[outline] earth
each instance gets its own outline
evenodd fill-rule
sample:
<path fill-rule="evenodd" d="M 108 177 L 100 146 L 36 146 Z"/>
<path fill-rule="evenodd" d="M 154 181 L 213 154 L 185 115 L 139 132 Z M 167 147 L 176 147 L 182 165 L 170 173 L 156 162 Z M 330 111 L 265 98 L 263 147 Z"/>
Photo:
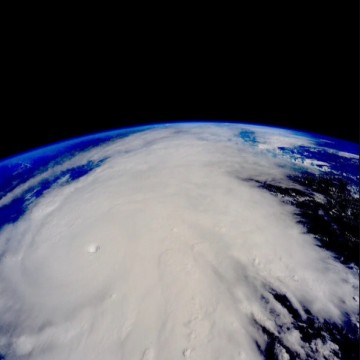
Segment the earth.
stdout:
<path fill-rule="evenodd" d="M 140 127 L 97 134 L 64 142 L 0 161 L 0 359 L 155 359 L 359 359 L 359 145 L 319 135 L 255 125 L 193 122 Z"/>

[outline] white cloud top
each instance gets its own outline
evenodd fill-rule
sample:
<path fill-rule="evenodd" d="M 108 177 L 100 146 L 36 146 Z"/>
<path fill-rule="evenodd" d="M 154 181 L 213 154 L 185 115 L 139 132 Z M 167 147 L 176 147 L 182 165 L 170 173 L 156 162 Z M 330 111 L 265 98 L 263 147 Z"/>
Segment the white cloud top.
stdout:
<path fill-rule="evenodd" d="M 292 325 L 292 316 L 274 298 L 269 291 L 274 290 L 285 295 L 304 318 L 306 307 L 321 320 L 327 320 L 341 324 L 346 313 L 356 317 L 358 304 L 355 300 L 358 289 L 357 275 L 336 261 L 314 241 L 296 221 L 293 210 L 265 191 L 258 188 L 247 179 L 287 181 L 286 175 L 290 170 L 285 163 L 248 146 L 238 138 L 239 126 L 194 125 L 157 128 L 122 139 L 82 153 L 57 168 L 50 169 L 45 175 L 92 160 L 108 159 L 101 166 L 79 180 L 52 188 L 36 201 L 19 221 L 4 227 L 0 233 L 0 348 L 7 352 L 8 359 L 160 359 L 260 359 L 261 355 L 256 344 L 263 346 L 267 340 L 254 321 L 280 336 L 284 344 L 303 358 L 318 351 L 325 354 L 337 345 L 319 340 L 310 345 L 303 342 L 298 331 Z M 302 143 L 300 136 L 291 139 L 291 133 L 280 129 L 276 135 L 276 144 Z M 21 193 L 15 189 L 3 202 L 9 202 Z M 277 351 L 279 358 L 288 359 L 286 351 L 278 346 Z M 262 134 L 273 140 L 274 130 L 261 130 Z"/>

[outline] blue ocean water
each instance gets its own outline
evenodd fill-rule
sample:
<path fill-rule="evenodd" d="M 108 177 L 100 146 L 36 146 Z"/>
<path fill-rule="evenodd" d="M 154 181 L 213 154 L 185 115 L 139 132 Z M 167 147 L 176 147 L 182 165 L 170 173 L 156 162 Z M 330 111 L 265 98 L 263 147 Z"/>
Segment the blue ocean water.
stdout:
<path fill-rule="evenodd" d="M 13 190 L 18 186 L 26 182 L 32 178 L 45 172 L 49 169 L 62 164 L 82 152 L 101 145 L 107 142 L 127 137 L 133 134 L 147 130 L 148 126 L 118 130 L 92 135 L 63 142 L 39 149 L 23 154 L 18 155 L 0 162 L 0 200 L 7 194 Z M 0 229 L 7 224 L 15 222 L 22 216 L 33 202 L 56 184 L 58 187 L 81 178 L 101 165 L 107 159 L 102 159 L 96 162 L 90 161 L 84 164 L 63 171 L 52 176 L 50 176 L 29 187 L 8 203 L 0 207 Z"/>
<path fill-rule="evenodd" d="M 314 144 L 311 146 L 306 146 L 302 145 L 298 146 L 288 147 L 281 146 L 277 148 L 281 155 L 295 161 L 300 160 L 304 163 L 306 159 L 328 164 L 326 165 L 333 174 L 342 177 L 353 185 L 357 185 L 359 181 L 359 146 L 354 143 L 325 136 L 318 136 L 315 134 L 293 131 L 291 132 L 295 135 L 299 135 L 311 140 Z M 243 141 L 251 146 L 256 147 L 260 144 L 255 131 L 246 129 L 240 131 L 239 136 Z M 351 154 L 357 156 L 347 156 L 343 153 Z M 279 156 L 277 151 L 273 156 Z"/>

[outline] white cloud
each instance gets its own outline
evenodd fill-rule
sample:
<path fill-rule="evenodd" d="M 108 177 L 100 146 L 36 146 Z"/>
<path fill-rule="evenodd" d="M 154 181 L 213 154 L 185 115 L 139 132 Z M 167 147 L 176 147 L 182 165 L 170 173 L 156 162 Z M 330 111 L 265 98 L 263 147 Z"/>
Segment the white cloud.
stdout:
<path fill-rule="evenodd" d="M 304 317 L 304 306 L 319 318 L 341 323 L 345 312 L 356 317 L 358 304 L 352 299 L 358 292 L 357 276 L 320 249 L 296 222 L 291 209 L 269 194 L 246 181 L 250 178 L 286 180 L 286 167 L 279 167 L 280 160 L 260 154 L 237 139 L 238 126 L 178 126 L 149 130 L 80 154 L 61 168 L 91 160 L 109 158 L 104 164 L 86 176 L 65 186 L 55 187 L 42 196 L 17 223 L 5 226 L 0 234 L 3 256 L 0 262 L 0 321 L 2 328 L 0 343 L 12 359 L 99 359 L 208 359 L 261 358 L 255 342 L 264 343 L 264 336 L 253 323 L 253 318 L 270 330 L 276 332 L 279 324 L 288 324 L 289 330 L 278 334 L 286 345 L 301 356 L 316 350 L 306 349 L 296 330 L 292 328 L 292 316 L 274 300 L 268 289 L 274 289 L 286 295 Z M 276 142 L 288 144 L 289 138 L 278 136 Z M 285 349 L 277 348 L 283 359 L 288 358 Z M 270 308 L 278 309 L 278 317 L 271 316 Z M 7 201 L 20 194 L 14 190 Z M 314 348 L 330 346 L 319 342 Z"/>

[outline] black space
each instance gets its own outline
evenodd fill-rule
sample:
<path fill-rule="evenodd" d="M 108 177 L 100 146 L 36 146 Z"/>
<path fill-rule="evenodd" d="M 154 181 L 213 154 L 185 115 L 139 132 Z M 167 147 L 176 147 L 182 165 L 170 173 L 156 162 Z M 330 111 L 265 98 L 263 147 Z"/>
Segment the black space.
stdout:
<path fill-rule="evenodd" d="M 10 79 L 6 83 L 2 109 L 1 158 L 57 141 L 103 130 L 135 125 L 186 120 L 214 120 L 250 122 L 307 130 L 353 141 L 359 142 L 358 6 L 345 3 L 324 4 L 310 5 L 257 5 L 257 9 L 245 10 L 235 9 L 210 9 L 209 13 L 185 11 L 176 18 L 169 15 L 164 22 L 152 21 L 143 22 L 147 14 L 131 26 L 123 24 L 124 16 L 100 27 L 94 19 L 77 28 L 78 17 L 72 23 L 51 19 L 40 25 L 34 21 L 12 34 L 9 51 L 4 52 L 8 65 L 5 70 Z"/>

